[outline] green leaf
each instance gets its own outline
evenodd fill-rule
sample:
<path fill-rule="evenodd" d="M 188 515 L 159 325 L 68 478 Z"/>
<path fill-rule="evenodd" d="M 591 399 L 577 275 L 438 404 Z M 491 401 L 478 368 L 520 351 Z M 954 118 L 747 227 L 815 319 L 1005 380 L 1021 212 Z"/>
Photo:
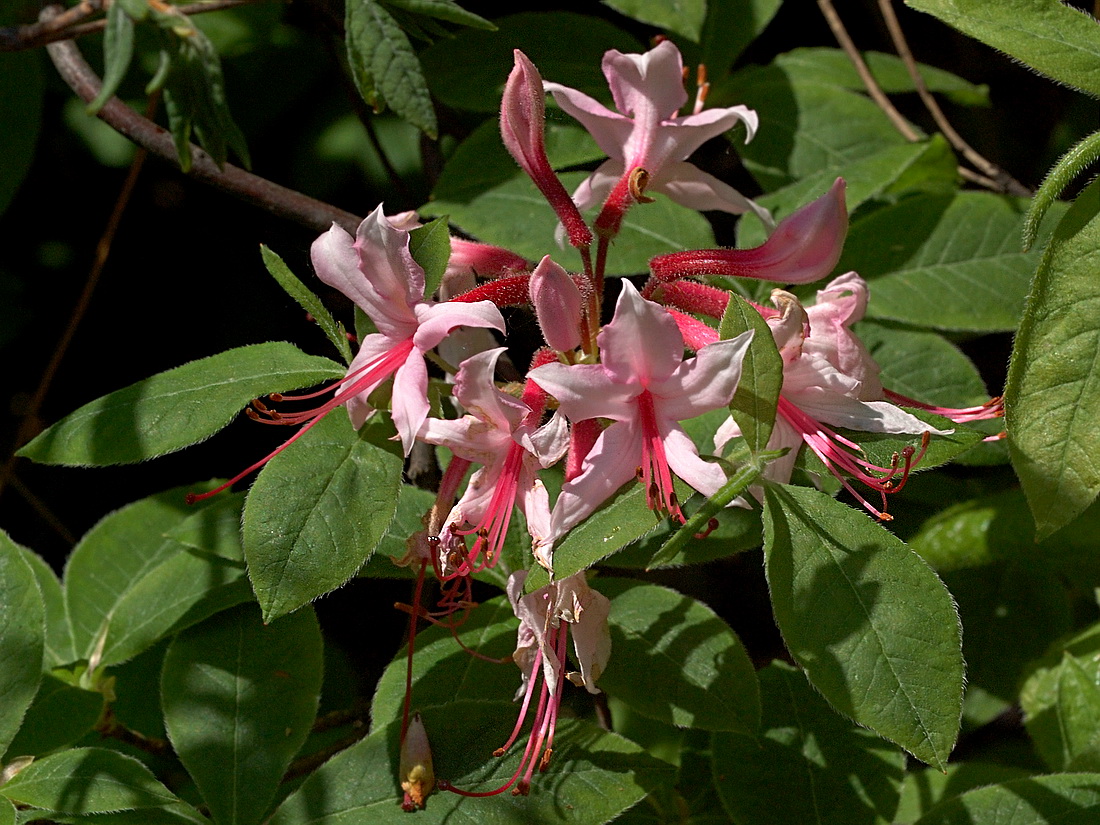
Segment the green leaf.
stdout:
<path fill-rule="evenodd" d="M 96 748 L 76 748 L 42 758 L 30 764 L 0 789 L 0 793 L 15 802 L 61 813 L 78 814 L 154 808 L 180 802 L 139 760 L 114 751 Z"/>
<path fill-rule="evenodd" d="M 165 657 L 161 686 L 166 725 L 174 748 L 198 786 L 216 824 L 223 825 L 254 825 L 263 819 L 289 763 L 308 735 L 317 710 L 322 678 L 322 638 L 313 610 L 304 610 L 266 626 L 254 605 L 243 605 L 181 633 L 171 644 Z"/>
<path fill-rule="evenodd" d="M 19 455 L 42 463 L 72 466 L 104 466 L 134 463 L 175 451 L 198 442 L 221 430 L 252 400 L 266 394 L 296 389 L 343 376 L 346 369 L 328 359 L 306 355 L 289 343 L 271 342 L 234 349 L 195 361 L 154 376 L 90 402 L 46 430 L 19 451 Z"/>
<path fill-rule="evenodd" d="M 108 7 L 104 35 L 104 70 L 102 87 L 95 99 L 87 105 L 87 114 L 94 115 L 115 94 L 131 63 L 134 47 L 134 21 L 127 13 L 123 5 L 116 3 Z"/>
<path fill-rule="evenodd" d="M 783 363 L 775 344 L 770 328 L 757 310 L 741 297 L 731 291 L 729 303 L 719 326 L 719 337 L 723 340 L 732 338 L 751 329 L 755 334 L 742 363 L 742 373 L 734 396 L 729 406 L 733 417 L 752 452 L 756 453 L 766 449 L 774 424 L 779 393 L 783 383 Z"/>
<path fill-rule="evenodd" d="M 703 563 L 761 546 L 763 532 L 760 511 L 735 507 L 722 509 L 715 515 L 719 526 L 702 538 L 696 538 L 694 532 L 686 536 L 682 547 L 677 547 L 672 555 L 657 553 L 669 547 L 670 540 L 684 529 L 682 525 L 666 523 L 658 527 L 655 531 L 629 546 L 614 557 L 613 567 L 640 568 L 650 570 Z M 692 507 L 702 496 L 694 496 L 683 506 L 689 518 L 693 515 Z"/>
<path fill-rule="evenodd" d="M 210 825 L 210 820 L 186 803 L 178 800 L 162 807 L 80 815 L 62 814 L 52 811 L 48 813 L 50 823 L 58 825 Z M 39 821 L 41 813 L 29 809 L 24 813 L 28 818 L 19 821 L 22 823 Z"/>
<path fill-rule="evenodd" d="M 45 608 L 34 572 L 23 556 L 22 549 L 0 530 L 0 661 L 3 665 L 0 669 L 0 758 L 4 755 L 37 691 L 41 679 L 45 637 Z"/>
<path fill-rule="evenodd" d="M 417 822 L 426 825 L 515 825 L 560 821 L 564 815 L 587 825 L 602 825 L 642 799 L 648 792 L 673 781 L 673 767 L 648 755 L 630 741 L 580 720 L 559 719 L 554 740 L 554 753 L 547 770 L 532 781 L 529 796 L 500 795 L 490 802 L 441 792 L 429 799 L 426 810 L 416 813 Z M 398 748 L 400 721 L 381 729 L 328 761 L 282 804 L 270 821 L 270 825 L 346 825 L 369 822 L 373 825 L 407 825 L 409 815 L 401 810 L 398 782 Z M 466 701 L 421 710 L 431 747 L 436 775 L 463 789 L 482 791 L 502 786 L 514 773 L 522 744 L 495 760 L 491 751 L 506 740 L 516 718 L 517 706 L 511 703 Z"/>
<path fill-rule="evenodd" d="M 927 763 L 942 769 L 958 734 L 962 703 L 963 667 L 959 621 L 950 595 L 933 571 L 901 541 L 862 514 L 815 490 L 769 485 L 765 487 L 765 538 L 766 570 L 776 619 L 791 654 L 834 708 L 899 745 Z"/>
<path fill-rule="evenodd" d="M 948 24 L 1028 65 L 1052 79 L 1100 98 L 1100 29 L 1088 13 L 1053 0 L 999 0 L 995 4 L 978 0 L 906 0 L 911 7 L 934 15 Z"/>
<path fill-rule="evenodd" d="M 446 218 L 441 218 L 414 229 L 410 233 L 409 250 L 414 259 L 425 271 L 425 300 L 430 300 L 442 283 L 451 251 L 450 237 Z"/>
<path fill-rule="evenodd" d="M 348 59 L 354 81 L 364 99 L 377 110 L 387 105 L 396 113 L 433 139 L 437 137 L 436 116 L 420 64 L 408 38 L 391 14 L 376 0 L 350 0 L 346 6 L 345 28 Z"/>
<path fill-rule="evenodd" d="M 403 461 L 399 448 L 386 440 L 393 430 L 389 424 L 371 420 L 356 434 L 345 413 L 339 410 L 318 422 L 308 433 L 266 464 L 250 490 L 244 510 L 243 539 L 249 574 L 268 623 L 345 583 L 373 553 L 395 514 Z"/>
<path fill-rule="evenodd" d="M 793 75 L 813 76 L 818 82 L 829 82 L 852 91 L 865 92 L 865 86 L 853 64 L 840 48 L 804 47 L 794 49 L 778 56 L 773 63 Z M 942 93 L 955 104 L 990 106 L 988 86 L 974 84 L 952 73 L 926 64 L 918 63 L 917 67 L 928 90 L 935 93 Z M 916 87 L 904 62 L 896 55 L 873 51 L 861 53 L 864 60 L 882 90 L 888 94 L 916 92 Z"/>
<path fill-rule="evenodd" d="M 737 635 L 707 605 L 667 588 L 621 579 L 596 578 L 595 587 L 611 599 L 610 624 L 613 654 L 597 685 L 639 713 L 656 720 L 682 727 L 731 731 L 753 736 L 760 725 L 760 695 L 755 669 Z"/>
<path fill-rule="evenodd" d="M 1018 246 L 1023 201 L 983 192 L 960 192 L 954 197 L 919 195 L 879 210 L 852 225 L 839 266 L 840 271 L 857 270 L 870 284 L 868 316 L 920 327 L 986 332 L 1015 330 L 1019 320 L 1032 273 L 1039 257 L 1037 253 L 1020 253 Z"/>
<path fill-rule="evenodd" d="M 21 52 L 0 52 L 0 76 L 5 79 L 0 85 L 0 123 L 6 124 L 6 128 L 0 130 L 0 156 L 5 160 L 0 166 L 0 214 L 6 211 L 31 167 L 41 126 L 42 106 L 45 83 L 41 57 L 34 49 Z M 13 24 L 26 21 L 16 19 L 14 7 L 10 14 L 5 10 L 0 13 L 0 24 Z"/>
<path fill-rule="evenodd" d="M 336 321 L 322 302 L 301 280 L 297 278 L 285 263 L 282 258 L 266 246 L 261 244 L 260 250 L 266 268 L 279 284 L 315 321 L 338 352 L 346 364 L 351 364 L 352 355 L 346 332 L 341 324 Z"/>
<path fill-rule="evenodd" d="M 944 772 L 931 768 L 907 773 L 902 788 L 900 803 L 892 821 L 899 823 L 911 823 L 939 803 L 973 789 L 1027 777 L 1031 773 L 1024 769 L 990 762 L 966 761 L 950 763 Z"/>
<path fill-rule="evenodd" d="M 640 51 L 640 43 L 618 27 L 602 19 L 569 12 L 524 12 L 496 20 L 497 31 L 462 30 L 452 39 L 438 41 L 421 54 L 421 61 L 433 96 L 449 107 L 498 114 L 503 89 L 514 62 L 513 50 L 518 47 L 534 62 L 544 79 L 575 88 L 601 99 L 608 99 L 608 84 L 599 69 L 605 51 L 612 48 L 625 52 Z"/>
<path fill-rule="evenodd" d="M 508 599 L 501 596 L 480 603 L 457 629 L 457 639 L 466 649 L 459 646 L 450 628 L 430 626 L 417 633 L 412 668 L 412 709 L 448 704 L 472 696 L 485 701 L 511 701 L 521 683 L 521 672 L 509 659 L 516 647 L 518 624 Z M 371 705 L 372 732 L 382 728 L 401 716 L 405 693 L 407 650 L 407 645 L 400 650 L 379 679 Z M 475 650 L 479 655 L 474 657 L 467 650 Z"/>
<path fill-rule="evenodd" d="M 39 556 L 29 549 L 21 547 L 22 554 L 34 573 L 42 596 L 45 613 L 45 653 L 44 665 L 47 669 L 72 663 L 79 657 L 75 650 L 72 629 L 69 622 L 64 593 L 59 580 L 51 567 Z"/>
<path fill-rule="evenodd" d="M 356 574 L 361 577 L 376 578 L 409 578 L 415 575 L 415 566 L 401 567 L 393 562 L 407 555 L 407 540 L 416 532 L 424 529 L 423 518 L 435 503 L 436 497 L 435 493 L 402 483 L 397 498 L 397 506 L 394 518 L 370 559 Z"/>
<path fill-rule="evenodd" d="M 104 695 L 100 692 L 83 689 L 51 674 L 45 674 L 33 703 L 28 710 L 21 729 L 12 741 L 9 750 L 12 755 L 38 757 L 57 749 L 71 745 L 93 730 L 104 709 Z"/>
<path fill-rule="evenodd" d="M 974 790 L 944 802 L 919 819 L 914 825 L 955 825 L 960 822 L 975 825 L 1045 825 L 1056 822 L 1060 825 L 1088 825 L 1095 820 L 1100 809 L 1100 775 L 1093 773 L 1079 773 L 1024 778 Z"/>
<path fill-rule="evenodd" d="M 65 604 L 71 628 L 75 658 L 89 658 L 107 629 L 118 602 L 136 582 L 180 550 L 179 545 L 165 537 L 166 532 L 197 512 L 185 502 L 185 494 L 189 488 L 177 488 L 133 503 L 106 516 L 85 534 L 70 556 L 65 569 Z M 211 506 L 211 501 L 197 505 L 201 507 Z"/>
<path fill-rule="evenodd" d="M 1100 435 L 1093 412 L 1100 399 L 1100 378 L 1093 366 L 1100 355 L 1100 329 L 1094 309 L 1100 299 L 1100 284 L 1095 277 L 1100 259 L 1100 181 L 1094 181 L 1080 196 L 1056 228 L 1036 275 L 1015 343 L 1005 393 L 1006 419 L 1011 457 L 1036 521 L 1038 538 L 1044 538 L 1073 519 L 1095 499 L 1100 488 Z"/>
<path fill-rule="evenodd" d="M 708 2 L 701 43 L 702 47 L 702 63 L 707 67 L 708 77 L 721 78 L 728 72 L 729 68 L 741 53 L 768 25 L 780 7 L 782 0 L 739 0 L 739 2 Z"/>
<path fill-rule="evenodd" d="M 1079 141 L 1060 158 L 1047 174 L 1032 200 L 1031 205 L 1025 217 L 1023 229 L 1023 251 L 1029 250 L 1036 240 L 1040 225 L 1046 213 L 1069 184 L 1100 158 L 1100 130 Z"/>
<path fill-rule="evenodd" d="M 656 513 L 647 506 L 645 491 L 642 485 L 632 482 L 588 518 L 575 527 L 555 545 L 553 552 L 554 578 L 559 581 L 588 568 L 653 530 L 665 517 Z M 532 567 L 525 584 L 525 592 L 529 593 L 549 583 L 549 578 L 545 570 L 536 563 Z M 678 482 L 678 494 L 684 500 L 691 494 Z"/>
<path fill-rule="evenodd" d="M 845 199 L 849 214 L 854 214 L 861 205 L 874 200 L 894 202 L 902 196 L 918 192 L 950 193 L 954 191 L 957 179 L 956 158 L 946 140 L 941 135 L 933 135 L 929 140 L 887 147 L 852 161 L 817 170 L 784 187 L 757 198 L 757 202 L 769 209 L 777 220 L 785 217 L 828 191 L 838 176 L 846 181 Z M 746 247 L 761 245 L 767 238 L 762 222 L 755 221 L 741 221 L 737 226 L 739 246 Z"/>
<path fill-rule="evenodd" d="M 836 715 L 796 670 L 778 661 L 759 672 L 763 704 L 762 732 L 756 738 L 730 733 L 715 733 L 712 740 L 714 778 L 722 803 L 735 821 L 757 825 L 869 825 L 890 820 L 896 807 L 905 766 L 904 754 L 869 732 Z"/>
<path fill-rule="evenodd" d="M 823 169 L 845 165 L 906 142 L 876 105 L 864 96 L 818 80 L 801 76 L 789 77 L 781 68 L 773 67 L 743 69 L 735 74 L 728 84 L 715 85 L 708 100 L 713 107 L 744 104 L 758 111 L 760 133 L 768 136 L 768 140 L 756 140 L 736 147 L 746 166 L 768 191 L 777 189 Z"/>
<path fill-rule="evenodd" d="M 105 621 L 108 628 L 102 650 L 102 664 L 111 665 L 125 661 L 146 650 L 161 639 L 203 620 L 208 616 L 252 598 L 251 588 L 247 580 L 240 540 L 240 529 L 243 495 L 224 495 L 165 533 L 172 546 L 165 546 L 166 558 L 144 572 L 118 598 Z"/>
<path fill-rule="evenodd" d="M 496 28 L 493 23 L 461 7 L 452 0 L 384 0 L 389 5 L 416 14 L 430 17 L 470 27 L 492 31 Z"/>
<path fill-rule="evenodd" d="M 4 797 L 0 796 L 0 825 L 15 825 L 16 821 L 16 810 L 13 804 Z"/>
<path fill-rule="evenodd" d="M 677 0 L 673 3 L 666 0 L 604 0 L 604 3 L 624 15 L 663 30 L 679 34 L 694 42 L 699 42 L 708 7 L 707 0 Z"/>

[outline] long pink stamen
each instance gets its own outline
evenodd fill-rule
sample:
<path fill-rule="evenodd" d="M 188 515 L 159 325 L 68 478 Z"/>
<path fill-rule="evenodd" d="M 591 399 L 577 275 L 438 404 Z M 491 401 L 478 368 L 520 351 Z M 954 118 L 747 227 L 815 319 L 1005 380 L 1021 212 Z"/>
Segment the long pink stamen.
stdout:
<path fill-rule="evenodd" d="M 640 478 L 646 489 L 647 505 L 654 511 L 665 512 L 682 523 L 685 519 L 678 503 L 669 466 L 662 436 L 657 424 L 652 395 L 645 389 L 637 398 L 638 407 L 642 429 L 642 464 L 640 468 Z"/>
<path fill-rule="evenodd" d="M 898 405 L 919 409 L 945 417 L 957 423 L 966 423 L 971 421 L 986 420 L 1003 417 L 1004 413 L 1003 397 L 995 397 L 980 405 L 964 408 L 950 408 L 927 404 L 887 389 L 884 393 L 887 399 Z"/>
<path fill-rule="evenodd" d="M 514 441 L 510 447 L 489 504 L 479 524 L 471 528 L 453 531 L 460 535 L 474 534 L 478 536 L 472 551 L 456 570 L 445 578 L 471 574 L 493 566 L 500 556 L 514 508 L 518 489 L 518 482 L 523 460 L 526 450 Z"/>

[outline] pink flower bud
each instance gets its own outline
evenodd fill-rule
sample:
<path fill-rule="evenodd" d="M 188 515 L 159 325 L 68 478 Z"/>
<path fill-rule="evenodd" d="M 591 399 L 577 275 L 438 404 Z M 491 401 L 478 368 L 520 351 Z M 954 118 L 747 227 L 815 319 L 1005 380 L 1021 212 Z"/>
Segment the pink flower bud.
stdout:
<path fill-rule="evenodd" d="M 810 283 L 828 275 L 839 261 L 848 227 L 848 217 L 845 204 L 845 181 L 839 177 L 828 193 L 793 213 L 782 221 L 763 245 L 750 249 L 717 249 L 680 252 L 657 256 L 650 261 L 651 272 L 660 281 L 669 281 L 691 276 L 729 276 L 748 277 L 790 284 Z"/>
<path fill-rule="evenodd" d="M 425 807 L 427 797 L 435 787 L 435 778 L 431 750 L 427 735 L 419 713 L 411 717 L 400 750 L 400 782 L 404 795 L 402 807 L 409 812 Z"/>
<path fill-rule="evenodd" d="M 581 322 L 583 311 L 583 298 L 576 284 L 565 270 L 546 255 L 531 274 L 529 286 L 530 297 L 545 339 L 550 346 L 561 352 L 571 351 L 581 344 Z"/>
<path fill-rule="evenodd" d="M 508 276 L 530 271 L 532 264 L 521 256 L 502 247 L 451 237 L 451 253 L 444 278 L 445 282 L 449 283 L 463 276 L 473 276 L 493 279 L 504 276 Z M 474 283 L 471 277 L 465 289 L 471 288 Z"/>
<path fill-rule="evenodd" d="M 572 245 L 579 248 L 586 247 L 591 243 L 592 236 L 579 211 L 550 165 L 546 153 L 544 136 L 545 94 L 542 77 L 535 66 L 518 48 L 514 53 L 515 66 L 507 81 L 502 98 L 500 122 L 503 143 L 510 153 L 535 183 L 561 220 Z"/>

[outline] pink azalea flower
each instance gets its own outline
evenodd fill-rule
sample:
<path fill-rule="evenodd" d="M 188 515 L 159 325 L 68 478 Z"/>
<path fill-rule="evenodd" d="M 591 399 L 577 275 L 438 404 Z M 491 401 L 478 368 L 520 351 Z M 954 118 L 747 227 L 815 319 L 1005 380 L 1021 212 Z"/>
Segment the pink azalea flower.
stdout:
<path fill-rule="evenodd" d="M 865 459 L 859 446 L 830 428 L 839 427 L 867 432 L 947 436 L 951 431 L 938 430 L 889 402 L 878 376 L 880 369 L 850 327 L 864 316 L 868 298 L 867 285 L 854 271 L 838 277 L 817 294 L 817 304 L 805 308 L 791 293 L 774 289 L 772 299 L 781 312 L 767 319 L 783 360 L 784 374 L 776 421 L 767 449 L 789 448 L 787 455 L 768 464 L 763 475 L 773 481 L 788 482 L 800 447 L 804 442 L 842 483 L 874 516 L 889 521 L 885 494 L 900 490 L 912 464 L 920 459 L 910 447 L 903 456 L 904 466 L 878 467 Z M 852 487 L 842 471 L 882 494 L 882 509 L 873 506 Z M 717 451 L 741 431 L 731 417 L 715 434 Z"/>
<path fill-rule="evenodd" d="M 641 298 L 634 286 L 624 279 L 613 320 L 599 332 L 600 365 L 575 365 L 549 364 L 530 371 L 529 377 L 558 400 L 561 410 L 574 422 L 598 418 L 610 418 L 613 423 L 601 433 L 582 464 L 580 475 L 564 484 L 552 514 L 551 538 L 560 536 L 584 519 L 625 483 L 636 476 L 645 484 L 649 506 L 684 520 L 671 482 L 674 474 L 705 495 L 713 495 L 727 480 L 720 466 L 700 459 L 696 448 L 678 422 L 729 404 L 740 376 L 742 360 L 751 339 L 751 332 L 703 347 L 695 357 L 684 360 L 684 341 L 673 318 L 659 304 Z"/>
<path fill-rule="evenodd" d="M 360 224 L 355 238 L 336 225 L 314 242 L 311 252 L 317 276 L 346 295 L 372 319 L 378 331 L 365 337 L 341 387 L 329 405 L 345 404 L 354 426 L 360 427 L 373 409 L 367 399 L 370 393 L 388 378 L 393 377 L 392 416 L 406 453 L 410 452 L 416 433 L 430 412 L 426 396 L 428 377 L 424 354 L 438 345 L 455 329 L 462 326 L 488 328 L 504 332 L 504 321 L 498 309 L 489 301 L 470 303 L 452 301 L 437 303 L 424 300 L 425 275 L 409 251 L 409 232 L 391 226 L 379 207 Z"/>
<path fill-rule="evenodd" d="M 685 117 L 677 114 L 688 99 L 683 83 L 683 64 L 680 52 L 671 41 L 665 41 L 643 54 L 624 54 L 612 49 L 605 54 L 602 65 L 617 111 L 612 111 L 582 92 L 556 83 L 544 83 L 562 109 L 582 123 L 609 158 L 582 183 L 572 197 L 582 211 L 603 201 L 639 167 L 647 172 L 646 190 L 660 192 L 686 207 L 701 210 L 718 210 L 739 214 L 749 211 L 756 213 L 770 228 L 772 224 L 769 212 L 721 181 L 685 161 L 702 143 L 731 129 L 738 123 L 744 123 L 750 141 L 759 123 L 756 113 L 744 106 L 698 111 Z"/>
<path fill-rule="evenodd" d="M 524 701 L 510 739 L 494 753 L 500 757 L 516 741 L 534 697 L 538 696 L 532 731 L 518 767 L 509 781 L 499 788 L 485 792 L 462 791 L 440 781 L 439 788 L 470 796 L 488 796 L 498 794 L 516 784 L 513 795 L 527 795 L 535 768 L 545 769 L 552 752 L 554 734 L 561 700 L 561 676 L 594 694 L 601 693 L 595 684 L 610 658 L 611 642 L 608 626 L 610 601 L 602 594 L 589 588 L 584 573 L 579 573 L 528 594 L 522 594 L 527 571 L 519 571 L 509 576 L 507 594 L 520 624 L 513 658 L 523 674 L 523 681 L 515 697 Z M 567 648 L 570 634 L 579 671 L 566 673 Z"/>
<path fill-rule="evenodd" d="M 495 563 L 504 542 L 514 507 L 518 505 L 526 518 L 530 534 L 541 537 L 549 532 L 550 514 L 548 493 L 536 473 L 560 459 L 568 443 L 564 420 L 555 415 L 546 426 L 536 429 L 542 409 L 534 411 L 525 403 L 497 389 L 494 380 L 495 364 L 505 349 L 499 348 L 473 355 L 462 364 L 455 382 L 455 397 L 469 413 L 456 420 L 426 419 L 418 435 L 419 440 L 449 448 L 459 459 L 484 465 L 473 474 L 461 499 L 453 506 L 440 539 L 440 548 L 445 557 L 440 568 L 446 578 L 468 575 Z M 469 533 L 477 536 L 475 547 L 454 566 L 448 563 L 454 543 Z"/>

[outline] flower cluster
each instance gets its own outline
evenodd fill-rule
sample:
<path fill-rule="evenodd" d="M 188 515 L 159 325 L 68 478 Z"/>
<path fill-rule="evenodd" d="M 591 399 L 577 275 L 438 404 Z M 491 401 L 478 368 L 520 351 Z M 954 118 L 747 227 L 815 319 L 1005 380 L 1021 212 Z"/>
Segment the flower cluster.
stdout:
<path fill-rule="evenodd" d="M 424 532 L 411 538 L 403 563 L 434 572 L 443 592 L 434 610 L 412 605 L 412 633 L 421 619 L 446 625 L 472 606 L 470 578 L 500 562 L 515 509 L 523 514 L 534 560 L 551 573 L 551 585 L 526 594 L 524 571 L 511 571 L 507 593 L 520 624 L 515 660 L 520 669 L 522 709 L 514 731 L 497 755 L 511 748 L 533 706 L 533 729 L 512 779 L 495 791 L 472 793 L 439 781 L 439 787 L 472 795 L 528 792 L 536 765 L 545 770 L 551 752 L 564 677 L 593 693 L 610 654 L 607 601 L 581 574 L 554 580 L 554 546 L 627 484 L 641 482 L 649 508 L 679 523 L 687 521 L 674 479 L 707 498 L 728 482 L 724 448 L 741 433 L 732 416 L 713 433 L 705 456 L 680 423 L 732 405 L 749 347 L 776 346 L 782 362 L 782 384 L 769 448 L 786 452 L 764 468 L 762 482 L 789 482 L 798 450 L 805 444 L 869 513 L 887 520 L 886 496 L 899 490 L 931 437 L 948 434 L 898 406 L 916 406 L 961 422 L 999 415 L 998 402 L 964 410 L 931 407 L 883 389 L 878 366 L 851 329 L 867 309 L 868 285 L 853 271 L 831 280 L 810 307 L 782 288 L 771 291 L 771 307 L 757 306 L 774 342 L 754 341 L 751 330 L 724 341 L 701 317 L 721 318 L 731 297 L 713 278 L 748 277 L 787 285 L 813 283 L 831 274 L 839 259 L 848 225 L 843 181 L 776 225 L 767 211 L 688 160 L 698 146 L 740 124 L 750 140 L 759 126 L 755 113 L 743 106 L 704 110 L 702 94 L 689 115 L 678 114 L 687 101 L 681 53 L 667 40 L 641 55 L 608 51 L 602 63 L 616 111 L 574 89 L 543 81 L 536 67 L 518 50 L 501 106 L 501 139 L 559 217 L 563 234 L 580 253 L 584 271 L 570 274 L 548 256 L 536 264 L 502 248 L 456 239 L 439 295 L 425 295 L 425 274 L 408 250 L 415 216 L 386 217 L 379 205 L 353 236 L 335 226 L 312 245 L 316 275 L 351 299 L 378 330 L 360 340 L 358 355 L 322 405 L 300 413 L 277 412 L 257 402 L 253 416 L 277 424 L 304 424 L 294 438 L 337 406 L 345 406 L 356 427 L 384 403 L 407 456 L 417 442 L 447 448 L 449 458 Z M 767 241 L 754 249 L 687 250 L 654 258 L 642 289 L 623 278 L 610 322 L 601 326 L 605 260 L 629 209 L 652 199 L 660 194 L 690 208 L 756 214 L 770 231 Z M 569 196 L 546 156 L 543 128 L 546 93 L 587 129 L 608 158 Z M 496 376 L 508 350 L 489 333 L 508 334 L 500 308 L 519 305 L 532 309 L 544 337 L 521 381 L 503 385 Z M 407 806 L 420 806 L 433 781 L 426 736 L 406 708 Z M 905 448 L 888 466 L 876 466 L 841 429 L 913 435 L 921 446 Z M 430 359 L 446 370 L 452 362 L 454 418 L 432 413 L 428 395 Z M 546 471 L 560 465 L 564 480 L 554 502 L 547 490 Z M 571 635 L 577 670 L 566 672 Z M 590 225 L 583 214 L 599 207 Z M 371 394 L 388 382 L 389 394 Z M 857 484 L 874 493 L 870 502 Z"/>

